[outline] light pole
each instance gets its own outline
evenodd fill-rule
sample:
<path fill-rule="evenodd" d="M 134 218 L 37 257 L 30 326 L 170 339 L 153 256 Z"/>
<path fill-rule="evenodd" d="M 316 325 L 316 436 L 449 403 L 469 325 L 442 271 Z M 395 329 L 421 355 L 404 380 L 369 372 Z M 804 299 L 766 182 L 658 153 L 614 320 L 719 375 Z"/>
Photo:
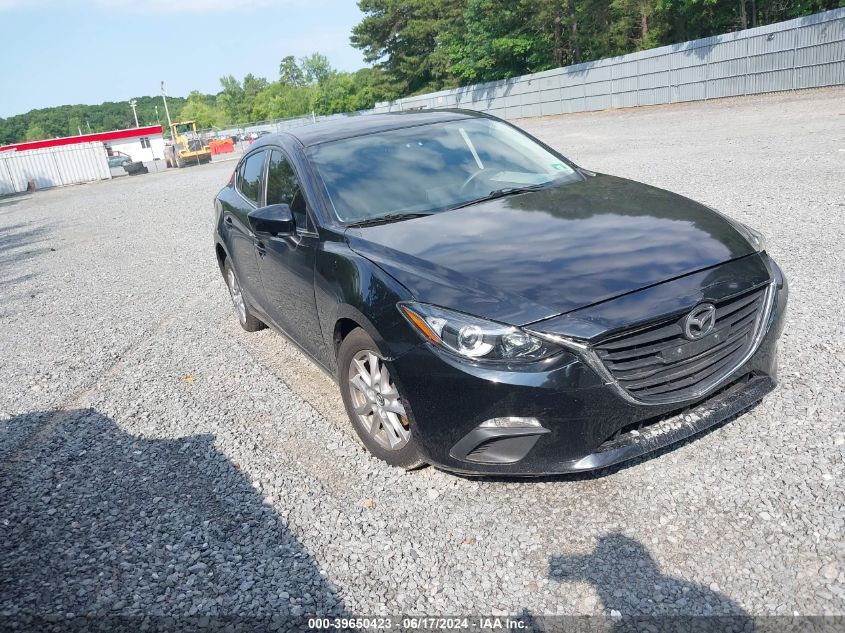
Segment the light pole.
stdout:
<path fill-rule="evenodd" d="M 165 88 L 164 81 L 161 81 L 161 93 L 164 104 L 164 106 L 168 123 L 168 127 L 171 128 L 172 124 L 166 99 L 166 92 Z"/>
<path fill-rule="evenodd" d="M 133 99 L 129 101 L 129 104 L 132 109 L 135 122 L 135 126 L 136 128 L 140 127 L 139 124 L 137 116 L 136 105 L 137 107 L 137 100 Z"/>

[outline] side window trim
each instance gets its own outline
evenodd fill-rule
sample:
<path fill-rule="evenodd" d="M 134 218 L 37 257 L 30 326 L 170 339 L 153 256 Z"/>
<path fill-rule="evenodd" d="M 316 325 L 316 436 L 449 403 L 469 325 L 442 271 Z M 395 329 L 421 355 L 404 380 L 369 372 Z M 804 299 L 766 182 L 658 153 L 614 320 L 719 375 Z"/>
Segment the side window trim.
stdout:
<path fill-rule="evenodd" d="M 267 172 L 270 153 L 266 147 L 264 147 L 244 156 L 239 164 L 237 171 L 237 175 L 234 188 L 237 194 L 248 204 L 254 208 L 260 208 L 266 199 L 266 188 Z M 258 205 L 241 192 L 240 187 L 244 168 L 248 159 L 258 153 L 264 153 L 264 163 L 261 174 L 262 184 L 259 189 L 259 193 L 262 199 L 257 202 L 263 203 Z"/>
<path fill-rule="evenodd" d="M 297 234 L 312 237 L 320 236 L 316 230 L 316 224 L 313 219 L 312 215 L 311 206 L 302 183 L 303 180 L 298 172 L 296 164 L 290 158 L 288 154 L 282 147 L 274 145 L 268 149 L 264 172 L 265 176 L 265 180 L 263 190 L 265 202 L 267 198 L 268 173 L 273 151 L 278 151 L 282 157 L 290 166 L 297 181 L 302 196 L 306 204 L 306 227 L 297 227 Z"/>

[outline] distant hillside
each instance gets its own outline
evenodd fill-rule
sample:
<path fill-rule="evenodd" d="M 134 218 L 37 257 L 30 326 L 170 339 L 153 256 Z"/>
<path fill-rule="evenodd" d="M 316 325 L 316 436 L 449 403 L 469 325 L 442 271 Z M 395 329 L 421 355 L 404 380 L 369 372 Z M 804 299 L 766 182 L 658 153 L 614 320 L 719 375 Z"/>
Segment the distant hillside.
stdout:
<path fill-rule="evenodd" d="M 134 127 L 135 123 L 131 107 L 127 101 L 121 102 L 107 102 L 97 105 L 66 105 L 55 107 L 38 109 L 4 119 L 0 117 L 0 145 L 29 140 L 74 135 L 80 133 L 97 132 Z M 136 97 L 138 122 L 141 126 L 160 124 L 166 126 L 166 118 L 161 96 Z M 172 119 L 177 119 L 187 99 L 179 97 L 168 97 L 168 105 Z M 214 96 L 205 96 L 213 104 Z"/>

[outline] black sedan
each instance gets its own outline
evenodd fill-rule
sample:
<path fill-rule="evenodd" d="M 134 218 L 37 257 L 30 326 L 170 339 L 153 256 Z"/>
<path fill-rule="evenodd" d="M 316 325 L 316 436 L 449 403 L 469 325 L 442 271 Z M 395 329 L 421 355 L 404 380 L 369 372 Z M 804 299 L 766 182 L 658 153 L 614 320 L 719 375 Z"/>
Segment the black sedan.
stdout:
<path fill-rule="evenodd" d="M 242 326 L 250 332 L 269 325 L 285 335 L 337 380 L 352 424 L 369 451 L 391 464 L 411 469 L 426 462 L 455 472 L 524 475 L 581 471 L 605 467 L 674 443 L 752 406 L 776 385 L 776 347 L 787 299 L 787 283 L 756 231 L 703 205 L 658 188 L 585 170 L 511 124 L 466 110 L 421 112 L 362 116 L 316 124 L 256 140 L 216 199 L 215 252 Z"/>

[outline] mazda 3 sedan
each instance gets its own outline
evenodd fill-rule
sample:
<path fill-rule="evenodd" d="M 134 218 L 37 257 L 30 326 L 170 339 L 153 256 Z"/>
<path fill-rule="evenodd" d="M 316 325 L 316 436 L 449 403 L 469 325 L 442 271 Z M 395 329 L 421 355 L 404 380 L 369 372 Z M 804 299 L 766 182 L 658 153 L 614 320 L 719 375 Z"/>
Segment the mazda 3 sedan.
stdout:
<path fill-rule="evenodd" d="M 474 112 L 437 110 L 343 118 L 260 138 L 249 149 L 216 199 L 215 246 L 217 259 L 243 329 L 254 331 L 268 325 L 285 335 L 337 380 L 351 423 L 369 451 L 392 465 L 410 468 L 426 463 L 464 474 L 540 475 L 602 468 L 674 443 L 751 407 L 776 385 L 776 348 L 787 300 L 787 282 L 756 231 L 706 206 L 661 189 L 580 168 L 558 152 L 504 121 Z"/>

